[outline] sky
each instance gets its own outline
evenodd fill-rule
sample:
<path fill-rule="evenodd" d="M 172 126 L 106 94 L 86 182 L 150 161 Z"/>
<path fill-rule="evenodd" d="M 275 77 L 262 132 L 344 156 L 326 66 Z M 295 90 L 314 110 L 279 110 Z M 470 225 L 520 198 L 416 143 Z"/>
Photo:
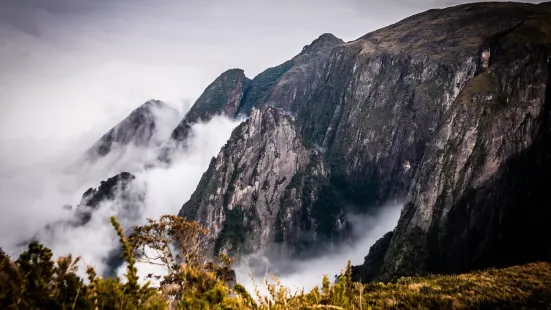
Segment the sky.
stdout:
<path fill-rule="evenodd" d="M 290 59 L 320 35 L 329 32 L 348 42 L 411 15 L 428 9 L 464 3 L 458 0 L 338 0 L 228 0 L 224 1 L 192 0 L 0 0 L 0 213 L 0 247 L 12 245 L 49 222 L 68 217 L 60 207 L 65 204 L 76 204 L 85 189 L 97 186 L 100 180 L 112 175 L 96 166 L 97 173 L 84 176 L 67 173 L 63 168 L 87 149 L 104 133 L 149 98 L 163 100 L 179 110 L 182 116 L 204 89 L 226 69 L 242 68 L 250 79 L 265 69 Z M 166 213 L 176 213 L 194 190 L 211 157 L 216 155 L 238 122 L 216 117 L 211 123 L 197 125 L 193 151 L 185 154 L 171 168 L 135 172 L 140 182 L 147 185 L 148 205 L 142 216 L 154 217 Z M 116 201 L 97 219 L 104 221 L 82 230 L 62 231 L 49 245 L 60 251 L 76 253 L 97 264 L 105 257 L 106 238 L 113 233 L 102 224 L 109 216 L 118 212 Z M 393 227 L 398 218 L 399 208 L 391 208 L 391 213 L 378 215 L 382 223 L 373 229 L 376 233 L 365 238 L 362 251 L 354 254 L 359 261 L 376 237 Z"/>

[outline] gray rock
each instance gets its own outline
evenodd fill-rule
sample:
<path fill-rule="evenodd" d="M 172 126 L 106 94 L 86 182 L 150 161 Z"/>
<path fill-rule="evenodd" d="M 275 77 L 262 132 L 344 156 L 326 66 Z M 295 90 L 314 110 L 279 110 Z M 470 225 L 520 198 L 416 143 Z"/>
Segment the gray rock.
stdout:
<path fill-rule="evenodd" d="M 274 240 L 274 230 L 276 219 L 282 208 L 282 199 L 293 178 L 298 172 L 306 169 L 316 161 L 317 152 L 307 149 L 296 131 L 293 119 L 282 110 L 266 105 L 261 110 L 253 109 L 248 120 L 235 129 L 230 139 L 217 156 L 213 158 L 208 169 L 191 198 L 181 209 L 180 216 L 199 221 L 209 231 L 210 249 L 217 253 L 248 253 L 261 249 Z M 286 206 L 283 222 L 292 221 L 293 215 L 301 206 L 301 202 L 294 199 L 297 204 L 293 209 Z M 323 178 L 327 172 L 319 160 L 312 169 Z"/>
<path fill-rule="evenodd" d="M 166 132 L 165 128 L 170 128 L 172 124 L 177 122 L 179 112 L 161 101 L 155 100 L 150 100 L 145 103 L 136 109 L 127 117 L 101 137 L 85 154 L 85 159 L 89 161 L 94 161 L 105 156 L 115 149 L 124 147 L 131 144 L 140 147 L 159 147 L 168 137 L 171 132 Z"/>

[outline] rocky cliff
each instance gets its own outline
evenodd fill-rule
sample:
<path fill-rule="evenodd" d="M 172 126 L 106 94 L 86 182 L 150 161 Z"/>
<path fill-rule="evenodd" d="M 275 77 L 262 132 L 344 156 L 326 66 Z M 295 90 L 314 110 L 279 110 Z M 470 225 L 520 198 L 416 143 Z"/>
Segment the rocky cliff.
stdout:
<path fill-rule="evenodd" d="M 256 77 L 245 91 L 237 113 L 253 111 L 249 120 L 234 131 L 230 140 L 206 172 L 191 199 L 183 207 L 179 215 L 198 220 L 211 231 L 214 252 L 249 252 L 266 247 L 272 240 L 296 255 L 322 240 L 345 241 L 350 224 L 345 217 L 348 212 L 363 212 L 388 200 L 408 196 L 397 230 L 377 243 L 356 277 L 365 280 L 431 271 L 448 272 L 498 264 L 503 265 L 548 257 L 549 247 L 526 243 L 528 237 L 549 234 L 542 222 L 550 217 L 548 205 L 536 203 L 549 180 L 546 171 L 548 159 L 548 91 L 550 16 L 550 4 L 476 3 L 422 13 L 344 44 L 330 35 L 323 35 L 295 58 Z M 271 105 L 292 113 L 294 118 L 275 108 L 253 108 Z M 532 176 L 540 168 L 542 177 Z"/>
<path fill-rule="evenodd" d="M 283 108 L 288 111 L 295 111 L 299 105 L 309 100 L 313 90 L 319 83 L 321 76 L 320 71 L 332 48 L 345 42 L 330 34 L 324 34 L 305 47 L 298 55 L 280 65 L 267 69 L 251 80 L 246 77 L 242 69 L 231 69 L 223 73 L 212 83 L 206 89 L 171 134 L 171 139 L 164 148 L 160 156 L 161 161 L 169 162 L 174 151 L 180 147 L 186 147 L 186 142 L 190 135 L 192 125 L 202 121 L 207 121 L 216 115 L 222 115 L 236 119 L 239 115 L 248 116 L 253 108 L 268 104 Z"/>
<path fill-rule="evenodd" d="M 551 244 L 544 239 L 551 234 L 547 221 L 551 218 L 551 207 L 546 192 L 551 180 L 551 6 L 547 7 L 549 15 L 529 17 L 513 27 L 491 38 L 487 43 L 490 51 L 488 66 L 468 82 L 452 105 L 423 158 L 419 171 L 411 188 L 409 198 L 384 260 L 380 277 L 386 279 L 405 274 L 429 272 L 457 272 L 492 266 L 505 266 L 540 260 L 551 260 Z"/>
<path fill-rule="evenodd" d="M 327 172 L 320 159 L 317 151 L 307 149 L 297 132 L 292 117 L 280 109 L 268 105 L 260 109 L 253 109 L 248 120 L 235 129 L 230 139 L 210 165 L 191 198 L 182 208 L 180 215 L 192 219 L 197 220 L 209 229 L 209 235 L 214 253 L 250 253 L 263 248 L 277 237 L 291 236 L 291 230 L 301 229 L 295 220 L 298 214 L 312 206 L 303 204 L 302 193 L 296 191 L 297 184 L 305 181 L 297 174 L 307 172 L 308 176 L 324 179 Z M 307 195 L 315 196 L 314 192 Z"/>
<path fill-rule="evenodd" d="M 248 115 L 253 107 L 259 107 L 268 104 L 294 112 L 303 104 L 310 100 L 314 90 L 321 82 L 323 65 L 327 60 L 333 48 L 345 42 L 331 34 L 326 33 L 322 35 L 310 44 L 305 46 L 300 53 L 291 59 L 278 66 L 270 68 L 261 73 L 253 79 L 249 88 L 248 88 L 243 101 L 239 108 L 239 112 Z"/>

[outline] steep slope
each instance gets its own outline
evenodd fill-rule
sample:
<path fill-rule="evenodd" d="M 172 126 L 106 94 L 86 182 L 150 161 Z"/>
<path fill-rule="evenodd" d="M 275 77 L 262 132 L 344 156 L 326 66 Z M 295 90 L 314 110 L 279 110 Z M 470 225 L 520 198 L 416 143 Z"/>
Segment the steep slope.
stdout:
<path fill-rule="evenodd" d="M 309 100 L 313 93 L 313 91 L 321 81 L 323 65 L 327 60 L 332 49 L 344 43 L 345 42 L 331 34 L 326 33 L 319 37 L 310 44 L 304 47 L 301 52 L 290 60 L 278 66 L 266 70 L 254 78 L 239 109 L 239 113 L 247 114 L 248 115 L 253 107 L 259 107 L 268 104 L 282 108 L 288 111 L 296 111 L 299 106 Z"/>
<path fill-rule="evenodd" d="M 381 272 L 381 278 L 385 279 L 401 275 L 429 272 L 455 272 L 491 266 L 506 266 L 540 260 L 551 260 L 551 244 L 544 239 L 551 234 L 548 221 L 551 217 L 551 206 L 547 194 L 551 178 L 551 6 L 548 7 L 549 16 L 528 18 L 511 30 L 492 38 L 489 67 L 470 81 L 453 104 L 425 155 L 418 175 L 410 191 L 410 198 L 391 241 Z"/>
<path fill-rule="evenodd" d="M 464 5 L 441 10 L 433 10 L 413 16 L 398 23 L 366 35 L 359 39 L 333 49 L 324 70 L 324 81 L 310 101 L 299 109 L 297 116 L 303 138 L 324 148 L 331 169 L 333 182 L 364 208 L 383 203 L 388 199 L 405 196 L 427 147 L 451 104 L 470 79 L 485 67 L 489 50 L 488 41 L 492 36 L 511 29 L 529 16 L 542 14 L 540 6 L 526 4 L 502 3 Z"/>
<path fill-rule="evenodd" d="M 169 128 L 173 128 L 178 121 L 179 112 L 159 100 L 150 100 L 145 103 L 136 109 L 127 117 L 101 137 L 86 153 L 86 159 L 94 161 L 108 154 L 114 150 L 122 148 L 128 145 L 140 147 L 154 147 L 159 146 L 169 137 L 170 133 Z"/>
<path fill-rule="evenodd" d="M 302 192 L 296 192 L 295 185 L 305 181 L 298 174 L 302 172 L 323 180 L 326 176 L 326 171 L 315 150 L 307 150 L 295 129 L 293 119 L 282 110 L 271 106 L 264 106 L 261 110 L 253 109 L 248 120 L 235 129 L 230 139 L 218 155 L 211 163 L 190 200 L 185 204 L 180 212 L 180 216 L 199 221 L 209 230 L 209 235 L 214 253 L 249 253 L 264 247 L 276 238 L 291 237 L 293 230 L 301 229 L 294 220 L 300 212 L 308 212 L 311 205 L 303 203 Z M 314 201 L 316 193 L 310 192 L 308 196 L 315 196 L 309 199 Z"/>

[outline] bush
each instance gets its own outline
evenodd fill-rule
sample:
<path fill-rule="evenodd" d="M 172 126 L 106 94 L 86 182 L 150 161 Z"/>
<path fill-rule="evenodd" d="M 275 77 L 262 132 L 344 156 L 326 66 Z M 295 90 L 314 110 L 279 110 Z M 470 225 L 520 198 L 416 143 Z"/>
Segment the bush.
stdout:
<path fill-rule="evenodd" d="M 195 222 L 189 222 L 177 216 L 163 216 L 158 221 L 149 220 L 147 225 L 134 227 L 133 233 L 127 237 L 114 217 L 110 220 L 118 234 L 127 266 L 125 283 L 118 277 L 105 279 L 98 277 L 92 267 L 87 268 L 88 279 L 87 284 L 76 274 L 80 259 L 70 255 L 53 260 L 51 250 L 33 240 L 17 260 L 13 260 L 0 249 L 0 309 L 107 309 L 119 310 L 136 309 L 250 309 L 256 310 L 299 309 L 396 309 L 426 308 L 443 309 L 468 308 L 474 309 L 489 308 L 545 308 L 551 306 L 551 265 L 547 263 L 536 263 L 502 269 L 493 269 L 457 275 L 404 278 L 392 283 L 372 283 L 366 285 L 351 281 L 351 263 L 332 283 L 326 275 L 320 285 L 308 292 L 300 291 L 293 292 L 282 285 L 276 277 L 263 281 L 268 295 L 260 294 L 257 286 L 254 298 L 241 284 L 235 284 L 235 275 L 230 268 L 231 260 L 223 255 L 214 262 L 206 261 L 198 250 L 207 233 Z M 139 283 L 135 265 L 137 261 L 165 266 L 167 272 L 165 276 L 149 275 L 161 279 L 159 288 Z"/>

